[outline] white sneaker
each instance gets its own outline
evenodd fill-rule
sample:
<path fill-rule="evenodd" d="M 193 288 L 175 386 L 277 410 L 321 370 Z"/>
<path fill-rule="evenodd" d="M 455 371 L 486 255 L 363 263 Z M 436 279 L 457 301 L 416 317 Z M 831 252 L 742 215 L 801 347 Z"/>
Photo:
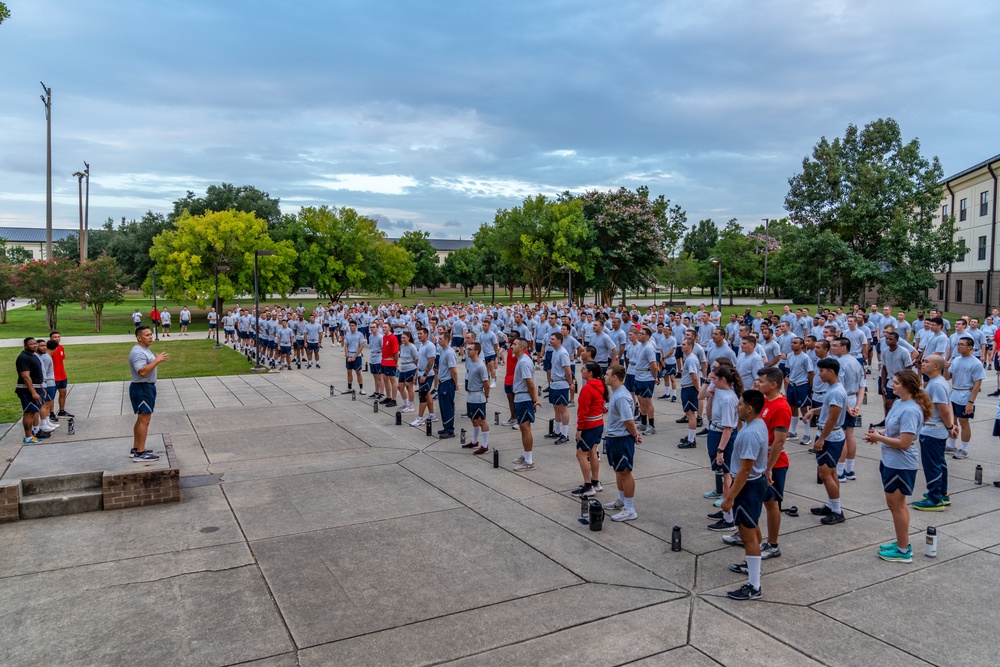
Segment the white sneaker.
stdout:
<path fill-rule="evenodd" d="M 438 420 L 435 414 L 429 414 L 427 418 L 426 417 L 426 421 L 430 422 L 434 422 Z"/>
<path fill-rule="evenodd" d="M 517 422 L 516 423 L 516 419 L 509 419 L 501 423 L 504 426 L 516 426 Z"/>
<path fill-rule="evenodd" d="M 526 472 L 535 470 L 535 464 L 531 463 L 521 463 L 521 464 L 514 466 L 512 470 L 515 472 Z"/>
<path fill-rule="evenodd" d="M 648 436 L 650 436 L 656 433 L 656 432 L 655 428 L 651 426 L 647 426 L 647 429 L 641 434 Z"/>
<path fill-rule="evenodd" d="M 405 406 L 401 409 L 401 413 L 412 413 L 414 412 L 414 408 L 409 406 Z"/>
<path fill-rule="evenodd" d="M 496 380 L 494 379 L 495 380 L 491 380 L 490 385 L 491 388 L 495 388 L 496 386 Z"/>
<path fill-rule="evenodd" d="M 512 461 L 512 463 L 517 464 L 523 464 L 525 460 L 523 454 Z"/>
<path fill-rule="evenodd" d="M 365 397 L 366 393 L 363 388 L 359 388 L 358 394 Z"/>
<path fill-rule="evenodd" d="M 427 421 L 422 417 L 418 417 L 411 422 L 410 421 L 410 426 L 417 427 L 424 425 Z"/>
<path fill-rule="evenodd" d="M 46 418 L 45 423 L 49 428 L 51 431 L 60 427 L 60 424 L 52 422 L 51 420 L 47 419 Z"/>
<path fill-rule="evenodd" d="M 617 498 L 614 502 L 604 503 L 602 507 L 606 510 L 622 510 L 624 507 L 624 502 Z"/>
<path fill-rule="evenodd" d="M 55 430 L 55 426 L 51 425 L 46 422 L 40 422 L 39 430 L 45 432 L 51 432 Z"/>
<path fill-rule="evenodd" d="M 611 517 L 612 520 L 617 522 L 628 521 L 636 519 L 637 515 L 634 509 L 623 509 L 622 511 L 616 514 Z"/>
<path fill-rule="evenodd" d="M 802 445 L 808 445 L 812 444 L 812 440 L 810 436 L 808 435 L 804 435 L 800 441 Z"/>

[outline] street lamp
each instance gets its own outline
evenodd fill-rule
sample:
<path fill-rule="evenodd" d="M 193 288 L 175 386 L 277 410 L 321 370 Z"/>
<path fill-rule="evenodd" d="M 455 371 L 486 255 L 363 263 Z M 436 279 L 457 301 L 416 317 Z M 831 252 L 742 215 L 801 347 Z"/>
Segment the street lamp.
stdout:
<path fill-rule="evenodd" d="M 491 273 L 486 274 L 486 278 L 490 279 L 491 283 L 491 305 L 493 305 L 495 301 L 495 274 Z"/>
<path fill-rule="evenodd" d="M 84 171 L 86 182 L 84 216 L 83 249 L 82 258 L 89 258 L 89 184 L 90 172 L 89 163 L 84 162 L 85 167 Z"/>
<path fill-rule="evenodd" d="M 85 244 L 84 239 L 84 221 L 83 198 L 83 180 L 86 176 L 85 172 L 78 171 L 71 174 L 78 179 L 79 207 L 79 236 L 78 240 L 79 250 L 79 262 L 82 264 L 85 258 L 84 249 Z"/>
<path fill-rule="evenodd" d="M 709 262 L 717 267 L 718 271 L 718 283 L 719 309 L 721 313 L 722 307 L 722 273 L 721 275 L 722 260 L 719 258 L 710 258 Z"/>
<path fill-rule="evenodd" d="M 764 217 L 765 227 L 765 254 L 763 278 L 764 288 L 764 292 L 762 304 L 766 305 L 768 303 L 767 298 L 768 293 L 767 278 L 767 271 L 769 252 L 769 219 Z"/>
<path fill-rule="evenodd" d="M 156 288 L 155 277 L 156 279 L 156 272 L 154 268 L 150 273 L 151 275 L 153 298 L 154 311 L 157 311 Z M 158 320 L 153 322 L 154 328 L 154 335 L 155 341 L 158 341 L 158 332 L 159 324 L 158 326 Z"/>
<path fill-rule="evenodd" d="M 572 296 L 572 267 L 565 265 L 561 267 L 560 266 L 560 270 L 568 272 L 568 294 L 567 292 L 569 308 L 571 309 L 573 301 Z"/>
<path fill-rule="evenodd" d="M 255 346 L 255 365 L 252 370 L 258 371 L 266 369 L 260 364 L 259 353 L 259 280 L 258 257 L 263 256 L 274 256 L 276 251 L 268 249 L 254 250 L 254 295 L 255 299 L 254 322 Z"/>
<path fill-rule="evenodd" d="M 50 261 L 53 257 L 52 240 L 52 162 L 51 139 L 51 110 L 52 106 L 51 95 L 51 88 L 46 87 L 44 83 L 40 82 L 45 92 L 45 95 L 40 96 L 44 106 L 47 123 L 47 158 L 46 181 L 46 236 L 45 259 Z"/>
<path fill-rule="evenodd" d="M 219 272 L 225 273 L 229 270 L 229 266 L 222 264 L 215 264 L 215 299 L 216 321 L 216 341 L 214 349 L 218 349 L 222 347 L 219 341 L 219 326 L 221 318 L 220 313 L 219 284 Z"/>

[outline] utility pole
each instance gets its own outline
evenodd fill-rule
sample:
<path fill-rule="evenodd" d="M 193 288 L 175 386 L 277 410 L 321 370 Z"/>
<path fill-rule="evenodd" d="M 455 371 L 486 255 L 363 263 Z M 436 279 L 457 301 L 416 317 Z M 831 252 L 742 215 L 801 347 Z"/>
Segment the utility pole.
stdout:
<path fill-rule="evenodd" d="M 74 177 L 78 178 L 79 208 L 79 236 L 78 240 L 80 261 L 81 265 L 85 257 L 84 214 L 83 205 L 83 193 L 82 182 L 85 176 L 83 172 L 78 171 L 73 173 Z"/>
<path fill-rule="evenodd" d="M 46 183 L 46 236 L 45 259 L 50 261 L 53 257 L 52 240 L 52 162 L 51 139 L 51 88 L 46 87 L 44 83 L 40 82 L 46 94 L 40 96 L 44 104 L 47 123 L 47 160 Z"/>
<path fill-rule="evenodd" d="M 83 253 L 81 256 L 81 262 L 85 261 L 89 256 L 89 186 L 90 172 L 89 163 L 84 161 L 85 168 L 84 172 L 86 180 L 85 206 L 84 211 Z"/>
<path fill-rule="evenodd" d="M 765 254 L 764 265 L 763 282 L 764 292 L 762 304 L 766 305 L 768 303 L 767 299 L 768 293 L 767 276 L 767 272 L 769 252 L 769 218 L 764 219 L 765 225 Z"/>

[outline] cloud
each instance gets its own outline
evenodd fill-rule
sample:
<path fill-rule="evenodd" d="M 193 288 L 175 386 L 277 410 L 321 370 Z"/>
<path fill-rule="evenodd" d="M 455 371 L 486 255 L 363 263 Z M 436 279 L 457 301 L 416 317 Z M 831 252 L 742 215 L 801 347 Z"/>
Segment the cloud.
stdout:
<path fill-rule="evenodd" d="M 344 190 L 360 192 L 366 192 L 389 195 L 401 195 L 406 194 L 407 189 L 417 186 L 418 182 L 413 177 L 398 175 L 337 174 L 339 175 L 328 175 L 324 179 L 311 181 L 307 184 L 330 190 Z"/>

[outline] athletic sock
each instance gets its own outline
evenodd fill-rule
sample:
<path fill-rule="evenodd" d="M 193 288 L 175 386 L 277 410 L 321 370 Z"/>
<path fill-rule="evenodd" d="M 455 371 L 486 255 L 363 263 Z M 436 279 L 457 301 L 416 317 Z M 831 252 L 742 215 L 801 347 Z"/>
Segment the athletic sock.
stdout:
<path fill-rule="evenodd" d="M 838 476 L 843 476 L 843 475 L 845 471 L 845 465 L 846 465 L 844 461 L 842 461 L 837 463 L 837 468 L 836 468 Z"/>
<path fill-rule="evenodd" d="M 634 510 L 634 498 L 625 497 L 623 501 L 624 503 L 624 508 L 626 511 L 630 510 Z"/>
<path fill-rule="evenodd" d="M 746 558 L 749 582 L 750 586 L 757 590 L 760 590 L 761 566 L 762 556 L 747 556 Z"/>
<path fill-rule="evenodd" d="M 696 438 L 696 433 L 695 429 L 688 429 L 688 438 L 687 438 L 689 442 L 695 442 Z"/>
<path fill-rule="evenodd" d="M 810 427 L 808 423 L 809 422 L 803 422 L 804 426 L 803 435 L 806 439 L 810 436 Z"/>
<path fill-rule="evenodd" d="M 640 418 L 640 423 L 645 427 L 647 424 L 647 416 L 645 415 L 641 415 Z"/>
<path fill-rule="evenodd" d="M 479 442 L 480 432 L 480 427 L 473 427 L 472 432 L 472 442 Z"/>
<path fill-rule="evenodd" d="M 855 464 L 855 459 L 851 458 L 845 459 L 845 472 L 852 473 L 854 472 Z"/>
<path fill-rule="evenodd" d="M 733 523 L 733 519 L 734 519 L 732 510 L 728 510 L 730 511 L 724 511 L 723 515 L 723 519 L 727 522 L 729 523 Z"/>
<path fill-rule="evenodd" d="M 956 440 L 952 438 L 948 438 L 947 441 L 947 447 L 953 448 L 954 449 L 955 448 Z"/>
<path fill-rule="evenodd" d="M 489 432 L 487 431 L 482 431 L 480 444 L 484 449 L 488 448 L 488 444 Z"/>
<path fill-rule="evenodd" d="M 968 441 L 965 441 L 961 442 L 961 450 L 967 452 L 970 442 Z"/>
<path fill-rule="evenodd" d="M 620 490 L 616 493 L 618 493 L 618 500 L 622 502 L 624 504 L 625 499 L 624 492 Z"/>
<path fill-rule="evenodd" d="M 838 514 L 842 512 L 840 498 L 835 499 L 830 499 L 830 507 L 833 512 Z"/>
<path fill-rule="evenodd" d="M 525 451 L 523 455 L 525 464 L 531 464 L 533 463 L 532 456 L 532 452 L 530 451 Z"/>
<path fill-rule="evenodd" d="M 649 426 L 652 428 L 656 427 L 655 426 L 655 418 L 649 418 L 648 421 Z"/>

